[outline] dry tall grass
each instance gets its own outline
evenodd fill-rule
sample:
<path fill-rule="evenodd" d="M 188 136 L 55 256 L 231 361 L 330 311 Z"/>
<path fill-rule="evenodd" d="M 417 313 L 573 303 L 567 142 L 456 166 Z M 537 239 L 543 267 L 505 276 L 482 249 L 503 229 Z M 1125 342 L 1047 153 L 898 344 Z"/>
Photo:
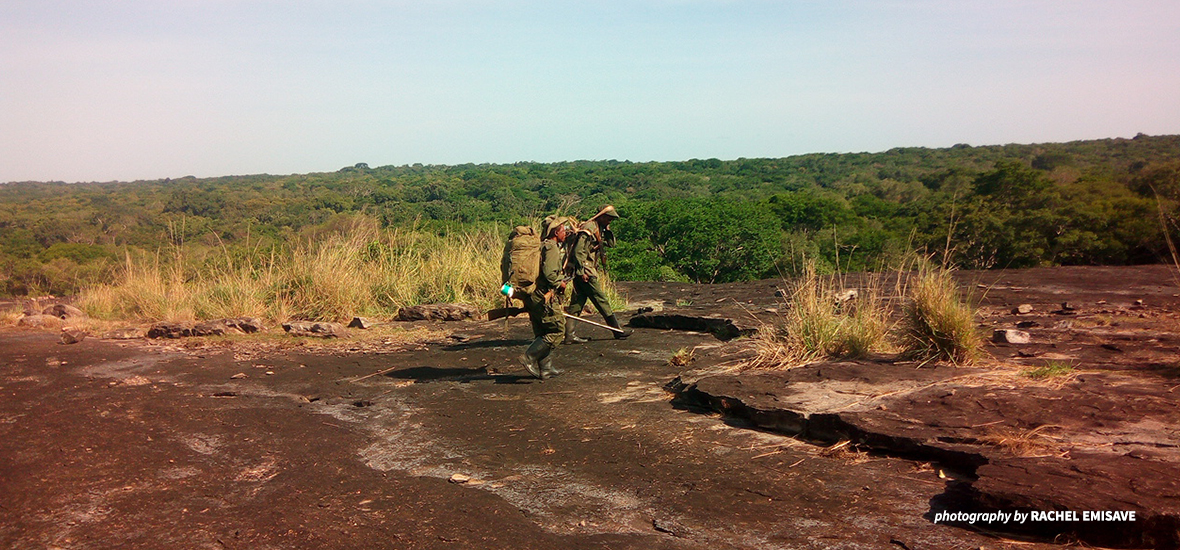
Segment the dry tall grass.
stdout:
<path fill-rule="evenodd" d="M 904 269 L 897 269 L 897 286 L 892 292 L 904 301 L 900 308 L 891 307 L 885 292 L 882 275 L 869 276 L 858 286 L 859 295 L 853 300 L 840 299 L 843 277 L 818 277 L 813 264 L 805 266 L 804 275 L 791 284 L 787 305 L 791 309 L 776 323 L 763 325 L 755 337 L 755 357 L 744 364 L 742 368 L 782 369 L 825 358 L 859 358 L 875 351 L 885 352 L 901 350 L 901 357 L 923 361 L 948 361 L 954 364 L 970 364 L 982 354 L 983 342 L 975 327 L 975 308 L 961 295 L 951 270 L 920 261 L 913 276 L 905 277 Z"/>
<path fill-rule="evenodd" d="M 822 278 L 816 273 L 814 262 L 805 265 L 804 274 L 792 284 L 788 302 L 789 310 L 780 323 L 761 327 L 757 336 L 756 357 L 746 366 L 750 368 L 787 368 L 825 357 L 844 358 L 859 358 L 886 345 L 889 315 L 880 291 L 879 279 L 873 278 L 860 288 L 854 299 L 841 299 L 838 278 Z"/>
<path fill-rule="evenodd" d="M 489 307 L 498 303 L 499 262 L 504 236 L 494 228 L 443 237 L 412 230 L 383 231 L 362 219 L 340 230 L 323 234 L 280 250 L 256 251 L 239 259 L 227 252 L 211 262 L 197 262 L 186 258 L 180 248 L 171 255 L 128 256 L 118 279 L 112 284 L 86 289 L 78 303 L 94 317 L 133 320 L 184 320 L 249 316 L 275 321 L 294 319 L 344 321 L 355 315 L 391 317 L 400 307 L 423 303 L 460 302 Z"/>
<path fill-rule="evenodd" d="M 920 262 L 916 273 L 907 283 L 904 292 L 907 297 L 897 335 L 904 357 L 922 361 L 948 361 L 956 365 L 973 363 L 981 353 L 984 344 L 975 327 L 975 308 L 961 295 L 951 269 L 934 266 L 928 262 Z"/>

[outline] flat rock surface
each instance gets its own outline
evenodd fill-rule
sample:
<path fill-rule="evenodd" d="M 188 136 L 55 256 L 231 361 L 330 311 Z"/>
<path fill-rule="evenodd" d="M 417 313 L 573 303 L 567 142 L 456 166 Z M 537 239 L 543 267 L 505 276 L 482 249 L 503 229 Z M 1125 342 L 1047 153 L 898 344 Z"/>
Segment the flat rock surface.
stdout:
<path fill-rule="evenodd" d="M 433 330 L 461 332 L 409 342 L 378 332 L 336 341 L 251 336 L 117 341 L 92 338 L 64 347 L 57 332 L 10 327 L 0 333 L 0 548 L 316 548 L 909 549 L 1052 548 L 1046 534 L 933 521 L 939 511 L 1052 506 L 1072 491 L 1079 506 L 1100 507 L 1104 501 L 1080 499 L 1085 488 L 1107 482 L 1116 492 L 1131 461 L 1149 465 L 1133 485 L 1136 495 L 1109 508 L 1164 512 L 1177 498 L 1165 475 L 1172 459 L 1175 421 L 1161 416 L 1176 385 L 1175 290 L 1163 268 L 1098 268 L 1084 290 L 1070 292 L 1090 271 L 1056 277 L 1050 269 L 963 275 L 965 288 L 982 284 L 975 276 L 996 279 L 985 298 L 980 333 L 1036 319 L 1030 346 L 989 345 L 995 360 L 980 369 L 918 368 L 881 359 L 823 364 L 777 373 L 735 372 L 749 339 L 724 340 L 699 331 L 641 328 L 625 341 L 590 326 L 579 332 L 593 341 L 555 350 L 555 365 L 566 374 L 544 382 L 531 379 L 514 361 L 532 339 L 526 320 L 438 322 Z M 772 321 L 787 304 L 773 294 L 782 281 L 709 286 L 649 283 L 622 285 L 632 301 L 748 323 Z M 803 411 L 818 429 L 809 440 L 758 427 L 758 420 L 735 408 L 747 404 L 761 411 Z M 1068 380 L 1031 381 L 1020 369 L 1068 359 L 1079 372 Z M 683 402 L 693 384 L 703 396 L 709 386 L 732 407 L 716 410 Z M 1143 521 L 1116 525 L 1155 537 L 1168 535 Z M 1079 304 L 1074 316 L 1054 315 L 1048 305 L 1066 300 Z M 688 367 L 669 364 L 677 350 L 693 350 Z M 830 443 L 847 430 L 866 447 Z M 1067 400 L 1093 394 L 1091 411 Z M 1069 473 L 1051 469 L 1064 459 L 1080 466 Z M 1021 302 L 1035 305 L 1029 315 L 1009 314 Z M 1051 281 L 1051 291 L 1035 291 L 1037 281 Z M 1071 327 L 1053 325 L 1069 316 Z"/>
<path fill-rule="evenodd" d="M 957 471 L 961 484 L 937 505 L 954 510 L 1136 510 L 1138 522 L 1054 522 L 992 528 L 1122 546 L 1166 548 L 1180 547 L 1180 467 L 1180 354 L 1175 287 L 1158 284 L 1170 275 L 1163 266 L 1114 269 L 1060 268 L 1074 273 L 1067 283 L 1055 269 L 963 274 L 971 278 L 993 277 L 992 284 L 977 283 L 984 326 L 998 332 L 1022 322 L 1036 335 L 1033 346 L 996 341 L 989 351 L 994 356 L 981 367 L 923 366 L 888 361 L 822 362 L 776 372 L 715 373 L 686 371 L 676 385 L 684 402 L 746 419 L 760 427 L 829 444 L 847 440 L 866 450 L 933 461 Z M 1033 299 L 1039 305 L 1022 314 L 1010 304 Z M 1035 377 L 1036 369 L 1069 367 L 1055 375 Z M 1101 293 L 1102 280 L 1115 291 Z M 1068 297 L 1070 308 L 1061 307 L 1062 297 Z"/>

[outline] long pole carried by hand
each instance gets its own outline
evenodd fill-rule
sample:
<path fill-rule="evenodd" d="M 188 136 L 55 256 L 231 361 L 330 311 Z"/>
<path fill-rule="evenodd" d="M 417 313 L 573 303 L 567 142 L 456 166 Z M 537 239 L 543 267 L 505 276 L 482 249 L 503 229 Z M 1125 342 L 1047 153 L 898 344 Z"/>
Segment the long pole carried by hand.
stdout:
<path fill-rule="evenodd" d="M 577 316 L 567 313 L 563 312 L 563 315 L 567 318 L 572 319 L 603 328 L 607 329 L 620 334 L 625 334 L 624 330 L 619 329 L 603 324 L 599 323 Z"/>

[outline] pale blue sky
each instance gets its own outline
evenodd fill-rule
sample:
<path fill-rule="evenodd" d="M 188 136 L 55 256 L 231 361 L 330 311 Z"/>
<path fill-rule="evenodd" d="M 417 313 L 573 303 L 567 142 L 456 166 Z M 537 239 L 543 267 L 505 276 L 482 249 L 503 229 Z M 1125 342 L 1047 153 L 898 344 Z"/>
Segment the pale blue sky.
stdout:
<path fill-rule="evenodd" d="M 263 173 L 282 174 L 335 170 L 346 165 L 493 163 L 590 159 L 659 160 L 785 156 L 811 152 L 879 151 L 899 146 L 1023 143 L 1180 133 L 1180 2 L 1172 0 L 808 1 L 647 0 L 563 2 L 467 0 L 381 1 L 159 0 L 5 0 L 0 3 L 0 182 L 26 180 L 100 181 Z"/>

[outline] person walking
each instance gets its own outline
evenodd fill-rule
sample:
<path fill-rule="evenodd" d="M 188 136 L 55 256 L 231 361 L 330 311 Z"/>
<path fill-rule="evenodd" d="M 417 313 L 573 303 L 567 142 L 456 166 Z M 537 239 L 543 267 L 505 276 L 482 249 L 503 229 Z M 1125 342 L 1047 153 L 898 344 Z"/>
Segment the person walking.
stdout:
<path fill-rule="evenodd" d="M 604 248 L 615 246 L 615 238 L 609 226 L 612 221 L 620 217 L 613 206 L 607 205 L 580 226 L 567 257 L 567 270 L 572 275 L 573 289 L 571 299 L 566 311 L 571 315 L 580 315 L 588 299 L 605 319 L 607 325 L 620 330 L 612 333 L 616 339 L 626 338 L 632 334 L 630 330 L 622 330 L 602 288 L 600 280 L 600 267 Z M 577 337 L 572 323 L 567 322 L 565 326 L 564 344 L 586 343 L 587 339 Z"/>
<path fill-rule="evenodd" d="M 552 352 L 562 341 L 566 323 L 560 304 L 565 295 L 566 282 L 563 277 L 564 257 L 562 246 L 572 228 L 568 217 L 550 216 L 543 222 L 540 255 L 540 270 L 533 291 L 523 295 L 522 300 L 527 311 L 535 338 L 520 360 L 532 376 L 544 380 L 562 373 L 552 365 Z"/>

